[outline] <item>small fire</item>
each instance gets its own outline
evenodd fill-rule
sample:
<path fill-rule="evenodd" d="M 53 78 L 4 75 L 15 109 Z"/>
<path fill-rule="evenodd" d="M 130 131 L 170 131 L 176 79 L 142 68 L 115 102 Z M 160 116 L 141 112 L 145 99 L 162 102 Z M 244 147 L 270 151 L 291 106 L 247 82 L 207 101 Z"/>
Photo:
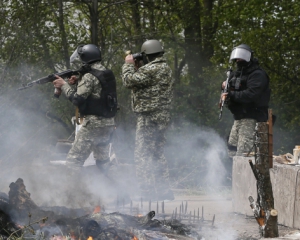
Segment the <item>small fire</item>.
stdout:
<path fill-rule="evenodd" d="M 100 206 L 96 206 L 94 209 L 93 214 L 100 213 L 101 209 L 101 207 Z M 91 239 L 90 238 L 90 240 L 91 240 Z"/>
<path fill-rule="evenodd" d="M 70 239 L 72 240 L 76 240 L 77 238 L 74 232 L 72 230 L 70 233 Z"/>
<path fill-rule="evenodd" d="M 89 240 L 93 240 L 93 238 L 94 237 L 90 236 L 86 239 Z"/>
<path fill-rule="evenodd" d="M 138 237 L 135 236 L 133 232 L 130 232 L 131 238 L 132 236 L 131 240 L 139 240 Z"/>
<path fill-rule="evenodd" d="M 139 214 L 138 213 L 137 217 L 143 217 L 145 215 Z"/>

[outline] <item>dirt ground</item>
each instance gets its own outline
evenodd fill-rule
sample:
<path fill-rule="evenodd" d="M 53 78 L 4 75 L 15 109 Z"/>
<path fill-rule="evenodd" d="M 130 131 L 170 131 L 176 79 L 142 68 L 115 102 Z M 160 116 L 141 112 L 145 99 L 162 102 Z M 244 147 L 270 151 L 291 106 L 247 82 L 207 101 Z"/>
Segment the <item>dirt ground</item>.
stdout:
<path fill-rule="evenodd" d="M 174 216 L 177 208 L 177 218 L 180 211 L 180 206 L 186 209 L 187 214 L 191 213 L 190 224 L 197 226 L 195 229 L 203 237 L 202 240 L 256 240 L 261 239 L 258 225 L 253 216 L 249 216 L 233 213 L 231 194 L 229 189 L 220 193 L 214 192 L 213 194 L 192 192 L 191 190 L 175 190 L 175 200 L 166 202 L 164 202 L 164 209 L 168 217 Z M 54 171 L 55 170 L 42 167 L 38 175 L 34 177 L 34 181 L 29 181 L 29 177 L 24 177 L 24 181 L 28 191 L 32 193 L 32 199 L 39 204 L 43 202 L 38 197 L 43 193 L 41 188 L 36 188 L 41 184 L 47 193 L 48 191 L 49 180 L 42 177 Z M 288 228 L 284 226 L 278 225 L 280 237 L 275 239 L 300 239 L 300 230 Z M 8 186 L 11 181 L 15 181 L 17 176 L 21 176 L 24 171 L 28 172 L 30 170 L 22 168 L 22 171 L 14 171 L 14 174 L 7 175 L 0 171 L 6 181 L 1 181 L 1 187 L 0 192 L 8 193 Z M 200 224 L 194 224 L 194 214 L 197 221 L 199 212 L 199 218 L 203 217 L 204 221 Z M 108 188 L 108 184 L 105 183 L 102 189 L 97 184 L 97 191 L 101 192 Z M 149 209 L 149 203 L 145 202 L 143 204 L 143 212 L 146 213 Z M 157 203 L 153 202 L 151 205 L 151 210 L 157 211 Z M 58 188 L 49 195 L 52 195 L 56 192 L 62 192 L 58 185 L 53 185 Z M 141 207 L 139 201 L 133 201 L 133 206 L 137 206 Z M 64 180 L 57 181 L 59 180 L 55 176 L 55 183 L 64 182 Z M 188 218 L 186 218 L 181 222 L 189 224 Z M 159 214 L 161 211 L 161 202 L 158 203 L 159 209 Z M 109 208 L 109 203 L 107 203 L 107 211 Z M 125 206 L 129 206 L 128 200 Z M 37 168 L 35 166 L 35 173 Z M 100 179 L 99 182 L 104 181 Z M 55 203 L 54 199 L 51 200 Z M 63 206 L 70 207 L 65 205 Z"/>
<path fill-rule="evenodd" d="M 248 216 L 237 214 L 232 211 L 232 203 L 230 193 L 226 194 L 212 194 L 198 195 L 185 193 L 175 190 L 175 201 L 165 202 L 165 212 L 172 214 L 176 207 L 179 213 L 180 206 L 184 205 L 184 210 L 187 203 L 187 213 L 191 212 L 192 220 L 195 211 L 196 220 L 198 216 L 198 207 L 199 209 L 200 219 L 202 215 L 202 207 L 203 209 L 203 213 L 204 223 L 201 230 L 199 230 L 205 240 L 250 240 L 265 239 L 260 237 L 258 224 L 257 223 L 253 216 Z M 274 239 L 300 239 L 300 230 L 296 229 L 292 229 L 281 225 L 279 225 L 279 238 Z M 212 221 L 215 215 L 214 223 L 212 227 Z"/>

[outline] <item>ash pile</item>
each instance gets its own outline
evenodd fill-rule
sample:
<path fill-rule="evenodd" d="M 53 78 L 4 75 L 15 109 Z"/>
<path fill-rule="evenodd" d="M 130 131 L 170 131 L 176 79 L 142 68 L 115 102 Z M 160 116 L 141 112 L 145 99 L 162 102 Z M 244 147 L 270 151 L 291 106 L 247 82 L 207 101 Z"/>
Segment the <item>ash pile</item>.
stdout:
<path fill-rule="evenodd" d="M 96 206 L 92 209 L 85 208 L 81 209 L 70 209 L 66 207 L 40 207 L 30 198 L 30 194 L 27 190 L 23 180 L 20 177 L 16 182 L 12 182 L 9 187 L 9 194 L 1 193 L 0 198 L 0 239 L 15 239 L 19 238 L 42 239 L 49 239 L 53 240 L 62 239 L 80 239 L 91 240 L 95 239 L 104 240 L 115 240 L 170 239 L 203 239 L 200 232 L 202 226 L 206 222 L 199 215 L 199 209 L 197 215 L 187 211 L 187 205 L 181 204 L 179 210 L 174 210 L 173 214 L 164 214 L 164 203 L 162 201 L 159 214 L 159 203 L 147 203 L 147 210 L 141 198 L 141 205 L 136 206 L 131 202 L 126 205 L 122 199 L 117 200 L 115 206 Z M 156 207 L 156 211 L 149 210 Z M 213 226 L 213 220 L 209 224 Z M 118 211 L 112 211 L 114 209 Z"/>

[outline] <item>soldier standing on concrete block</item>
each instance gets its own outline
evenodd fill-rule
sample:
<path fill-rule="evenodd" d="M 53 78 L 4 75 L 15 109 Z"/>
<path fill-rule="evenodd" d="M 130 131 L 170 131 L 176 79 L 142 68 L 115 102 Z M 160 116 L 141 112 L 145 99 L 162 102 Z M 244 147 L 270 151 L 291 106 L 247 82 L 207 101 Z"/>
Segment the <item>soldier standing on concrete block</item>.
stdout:
<path fill-rule="evenodd" d="M 164 146 L 166 141 L 165 134 L 170 121 L 170 111 L 173 94 L 173 88 L 174 80 L 172 76 L 172 72 L 163 55 L 164 51 L 161 44 L 158 40 L 149 40 L 144 42 L 141 48 L 141 53 L 126 56 L 125 63 L 122 68 L 122 75 L 123 85 L 127 88 L 131 89 L 132 99 L 132 107 L 137 119 L 136 132 L 135 153 L 136 173 L 140 189 L 141 198 L 148 200 L 173 200 L 174 196 L 169 185 L 169 174 L 167 161 L 164 155 Z"/>
<path fill-rule="evenodd" d="M 231 130 L 228 141 L 228 148 L 230 157 L 243 155 L 243 153 L 248 153 L 252 148 L 254 144 L 254 137 L 255 127 L 257 122 L 268 122 L 268 107 L 271 91 L 269 87 L 269 78 L 266 72 L 260 67 L 257 59 L 253 57 L 253 51 L 247 44 L 242 44 L 232 49 L 230 57 L 230 61 L 236 63 L 236 70 L 231 73 L 229 77 L 228 90 L 224 92 L 222 97 L 226 97 L 226 105 L 233 115 L 234 119 L 234 123 Z M 225 87 L 225 80 L 222 85 L 223 90 Z"/>

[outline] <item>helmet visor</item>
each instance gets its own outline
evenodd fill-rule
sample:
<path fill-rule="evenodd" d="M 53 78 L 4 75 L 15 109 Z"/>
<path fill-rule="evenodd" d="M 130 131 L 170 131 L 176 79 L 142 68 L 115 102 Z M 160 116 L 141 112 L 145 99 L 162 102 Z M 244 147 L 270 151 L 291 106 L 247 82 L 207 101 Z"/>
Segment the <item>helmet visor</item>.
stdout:
<path fill-rule="evenodd" d="M 230 62 L 233 60 L 237 59 L 241 59 L 247 62 L 249 62 L 251 58 L 251 52 L 243 48 L 234 48 L 232 52 L 231 51 Z"/>
<path fill-rule="evenodd" d="M 81 62 L 80 57 L 78 53 L 77 48 L 73 53 L 70 58 L 70 63 L 72 63 Z"/>

